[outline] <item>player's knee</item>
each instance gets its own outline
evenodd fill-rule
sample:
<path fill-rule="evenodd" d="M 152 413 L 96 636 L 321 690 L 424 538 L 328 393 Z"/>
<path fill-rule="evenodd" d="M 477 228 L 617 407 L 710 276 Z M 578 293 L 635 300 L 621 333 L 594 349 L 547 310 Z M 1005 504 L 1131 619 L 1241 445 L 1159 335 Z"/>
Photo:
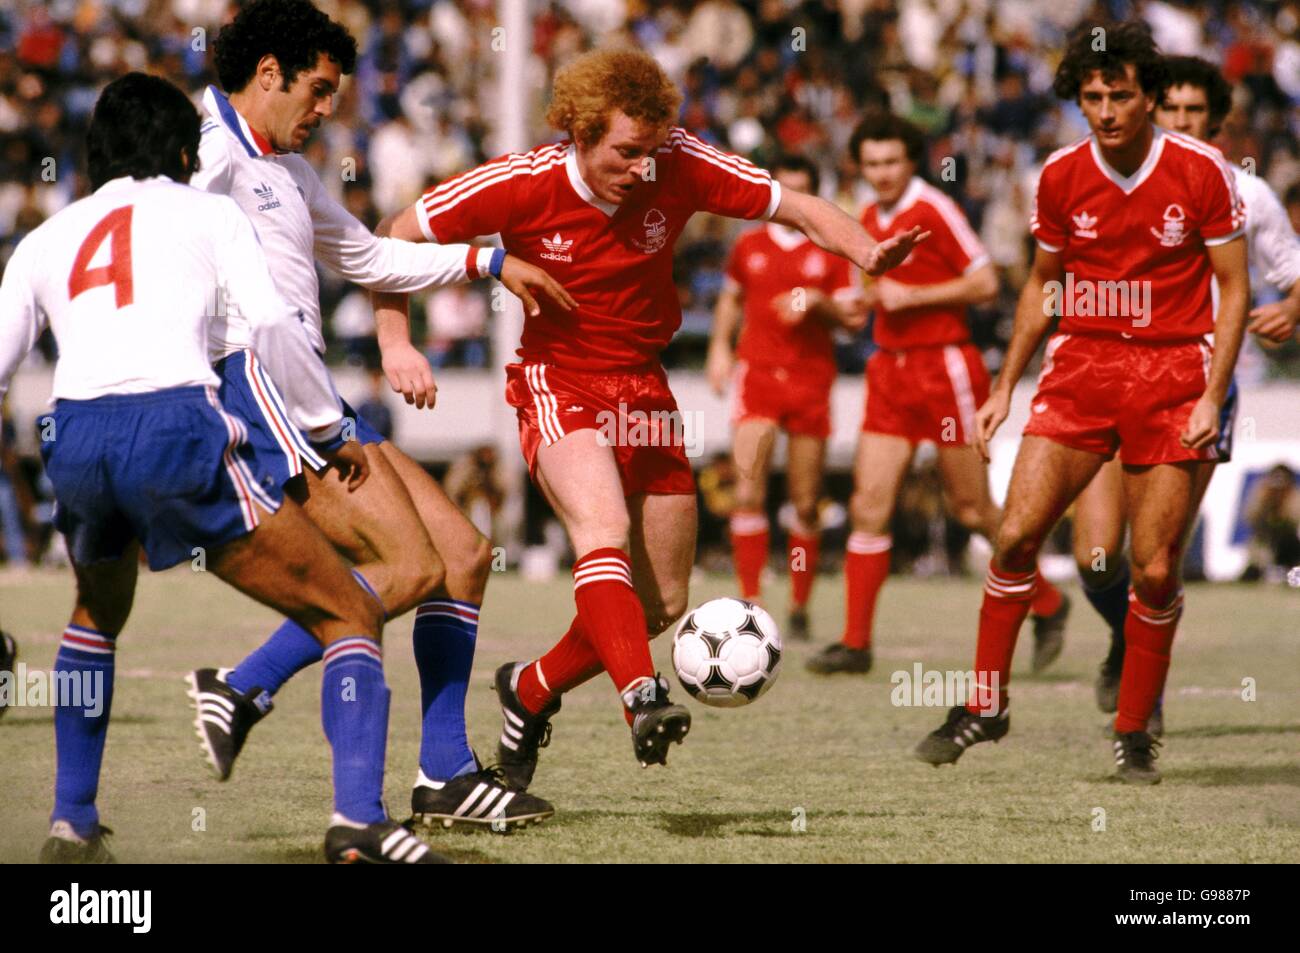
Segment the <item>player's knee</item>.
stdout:
<path fill-rule="evenodd" d="M 791 496 L 791 502 L 795 510 L 796 518 L 802 527 L 816 527 L 818 523 L 817 499 L 813 494 Z"/>
<path fill-rule="evenodd" d="M 1166 605 L 1173 596 L 1180 582 L 1179 565 L 1179 555 L 1176 551 L 1162 550 L 1139 562 L 1135 558 L 1132 569 L 1133 585 L 1139 599 L 1148 606 L 1159 607 Z"/>
<path fill-rule="evenodd" d="M 878 500 L 871 494 L 855 492 L 850 499 L 850 517 L 855 531 L 879 534 L 887 532 L 890 513 L 888 508 L 881 506 Z"/>
<path fill-rule="evenodd" d="M 973 499 L 953 499 L 950 503 L 949 508 L 952 516 L 962 527 L 972 532 L 981 532 L 985 530 L 985 515 L 983 507 Z"/>
<path fill-rule="evenodd" d="M 998 563 L 1005 569 L 1016 571 L 1027 571 L 1034 567 L 1042 541 L 1032 534 L 1024 527 L 1020 526 L 1009 520 L 1005 520 L 996 535 L 995 552 Z"/>

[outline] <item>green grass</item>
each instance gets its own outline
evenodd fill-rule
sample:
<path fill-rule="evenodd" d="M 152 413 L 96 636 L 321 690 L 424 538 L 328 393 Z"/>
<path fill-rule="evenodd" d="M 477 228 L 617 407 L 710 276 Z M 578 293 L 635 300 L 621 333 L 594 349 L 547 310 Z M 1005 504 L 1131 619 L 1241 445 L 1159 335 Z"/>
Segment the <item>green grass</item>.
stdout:
<path fill-rule="evenodd" d="M 1103 626 L 1078 594 L 1065 652 L 1046 677 L 1028 677 L 1024 647 L 1017 661 L 1013 731 L 1001 744 L 980 746 L 954 767 L 935 769 L 911 759 L 910 748 L 942 720 L 943 710 L 892 707 L 889 674 L 918 662 L 937 669 L 970 667 L 980 591 L 977 581 L 928 581 L 894 578 L 881 597 L 875 671 L 869 676 L 816 679 L 801 668 L 810 648 L 788 645 L 780 682 L 749 709 L 713 710 L 689 701 L 696 721 L 686 745 L 672 749 L 668 768 L 639 769 L 611 687 L 604 676 L 567 697 L 534 787 L 558 806 L 555 819 L 520 834 L 440 833 L 430 837 L 437 850 L 466 862 L 636 861 L 681 862 L 957 861 L 1188 862 L 1294 861 L 1300 854 L 1300 669 L 1298 592 L 1272 587 L 1190 586 L 1167 696 L 1162 785 L 1139 789 L 1113 784 L 1106 721 L 1092 702 L 1092 678 L 1104 649 Z M 201 761 L 181 676 L 200 664 L 232 664 L 275 626 L 274 616 L 211 579 L 184 569 L 142 579 L 132 622 L 120 642 L 114 711 L 99 802 L 124 862 L 317 862 L 329 805 L 329 755 L 318 720 L 319 671 L 311 670 L 284 688 L 274 714 L 255 730 L 230 782 L 218 784 Z M 490 675 L 505 660 L 534 656 L 563 631 L 573 612 L 568 580 L 537 586 L 509 574 L 491 581 L 469 700 L 471 740 L 490 759 L 500 725 Z M 0 723 L 0 862 L 32 861 L 45 834 L 53 784 L 53 735 L 50 709 L 12 709 Z M 31 667 L 50 667 L 71 600 L 71 579 L 62 572 L 0 577 L 0 615 Z M 390 625 L 387 672 L 394 693 L 386 790 L 394 815 L 405 816 L 418 753 L 418 687 L 408 645 L 410 621 Z M 843 597 L 839 579 L 823 576 L 814 595 L 813 625 L 824 641 L 837 633 Z M 730 579 L 711 575 L 694 587 L 693 602 L 731 591 Z M 661 669 L 671 669 L 667 635 L 652 646 Z M 1241 700 L 1242 678 L 1256 679 L 1258 700 Z M 784 612 L 784 586 L 771 599 L 778 621 Z M 1105 810 L 1105 831 L 1093 830 L 1096 808 Z M 199 808 L 207 830 L 193 830 Z"/>

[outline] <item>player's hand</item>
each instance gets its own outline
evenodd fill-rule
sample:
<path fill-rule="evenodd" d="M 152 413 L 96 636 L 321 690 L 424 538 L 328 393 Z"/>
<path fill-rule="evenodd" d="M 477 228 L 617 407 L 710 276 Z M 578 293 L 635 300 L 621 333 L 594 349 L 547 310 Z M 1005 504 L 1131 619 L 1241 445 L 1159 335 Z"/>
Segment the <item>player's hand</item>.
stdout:
<path fill-rule="evenodd" d="M 873 277 L 877 277 L 902 263 L 916 246 L 928 239 L 931 233 L 917 226 L 906 232 L 889 238 L 875 246 L 865 260 L 859 264 L 867 274 Z"/>
<path fill-rule="evenodd" d="M 407 404 L 414 405 L 418 409 L 433 408 L 436 402 L 437 386 L 431 367 L 426 357 L 409 342 L 382 350 L 382 368 L 393 391 L 402 394 Z"/>
<path fill-rule="evenodd" d="M 771 303 L 781 323 L 786 326 L 794 326 L 802 323 L 809 313 L 821 300 L 820 292 L 815 289 L 802 289 L 799 295 L 802 299 L 802 308 L 795 308 L 796 296 L 796 291 L 787 292 L 774 296 Z"/>
<path fill-rule="evenodd" d="M 975 414 L 974 425 L 970 441 L 986 463 L 990 462 L 989 443 L 1008 415 L 1010 406 L 1010 394 L 995 390 Z"/>
<path fill-rule="evenodd" d="M 1284 300 L 1254 308 L 1249 314 L 1250 322 L 1247 329 L 1258 337 L 1260 344 L 1266 347 L 1275 347 L 1286 343 L 1294 336 L 1297 325 L 1300 321 L 1300 313 L 1290 301 Z"/>
<path fill-rule="evenodd" d="M 544 294 L 560 307 L 567 311 L 577 307 L 577 303 L 561 285 L 540 268 L 507 254 L 503 264 L 500 280 L 505 287 L 521 299 L 527 316 L 536 317 L 540 312 L 540 308 L 534 296 L 535 292 Z"/>
<path fill-rule="evenodd" d="M 708 351 L 706 362 L 706 375 L 710 388 L 719 397 L 724 396 L 733 374 L 734 364 L 734 356 L 730 348 L 711 346 Z"/>
<path fill-rule="evenodd" d="M 1201 449 L 1212 444 L 1219 437 L 1219 422 L 1221 414 L 1220 405 L 1203 395 L 1194 406 L 1184 430 L 1179 439 L 1183 446 L 1190 449 Z"/>
<path fill-rule="evenodd" d="M 369 476 L 370 470 L 363 445 L 358 440 L 345 440 L 337 449 L 324 453 L 331 468 L 338 470 L 341 479 L 346 481 L 349 493 L 354 491 L 362 485 Z"/>
<path fill-rule="evenodd" d="M 890 279 L 886 277 L 878 278 L 873 284 L 878 303 L 884 310 L 894 312 L 901 311 L 915 306 L 914 292 L 912 287 Z"/>

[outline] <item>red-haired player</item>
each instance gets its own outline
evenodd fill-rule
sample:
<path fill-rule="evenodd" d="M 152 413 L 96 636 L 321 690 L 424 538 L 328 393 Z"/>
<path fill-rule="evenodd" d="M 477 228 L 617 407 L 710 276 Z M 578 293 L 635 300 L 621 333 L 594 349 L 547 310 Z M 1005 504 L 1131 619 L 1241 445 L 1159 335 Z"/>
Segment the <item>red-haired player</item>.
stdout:
<path fill-rule="evenodd" d="M 557 74 L 547 119 L 571 138 L 503 157 L 442 183 L 388 223 L 394 237 L 437 241 L 499 233 L 511 254 L 546 267 L 578 303 L 571 312 L 541 300 L 539 312 L 525 320 L 518 363 L 507 365 L 507 401 L 517 409 L 522 447 L 531 475 L 561 519 L 578 557 L 573 569 L 577 615 L 564 638 L 537 661 L 504 665 L 495 679 L 505 715 L 499 754 L 508 781 L 519 789 L 528 785 L 562 695 L 604 669 L 621 697 L 640 763 L 665 763 L 669 742 L 682 740 L 690 725 L 689 711 L 667 699 L 667 683 L 656 676 L 646 636 L 661 632 L 685 610 L 697 534 L 695 482 L 682 442 L 661 430 L 615 440 L 634 419 L 662 420 L 678 411 L 658 356 L 682 320 L 672 273 L 673 245 L 694 212 L 773 221 L 798 229 L 819 245 L 876 275 L 900 262 L 925 235 L 918 229 L 878 244 L 849 216 L 819 198 L 781 190 L 768 173 L 673 126 L 682 96 L 653 58 L 638 50 L 597 50 L 578 57 Z M 404 324 L 404 314 L 384 308 L 376 314 L 381 333 Z"/>
<path fill-rule="evenodd" d="M 789 532 L 788 549 L 792 594 L 787 636 L 808 639 L 807 606 L 818 561 L 820 542 L 817 508 L 825 459 L 825 442 L 831 431 L 830 394 L 836 375 L 832 334 L 836 325 L 859 329 L 866 318 L 862 309 L 842 307 L 839 302 L 856 297 L 853 269 L 845 259 L 824 252 L 799 231 L 771 222 L 743 233 L 734 244 L 725 269 L 725 283 L 716 305 L 706 370 L 712 389 L 721 396 L 734 379 L 733 456 L 738 474 L 735 510 L 729 523 L 734 562 L 743 598 L 756 602 L 761 594 L 761 576 L 769 555 L 769 527 L 765 507 L 771 456 L 778 428 L 788 434 L 786 469 L 787 496 L 794 508 L 796 525 Z M 783 191 L 818 194 L 818 171 L 807 157 L 790 155 L 777 158 L 770 169 Z M 740 326 L 739 341 L 732 345 Z"/>
<path fill-rule="evenodd" d="M 875 602 L 889 572 L 892 540 L 888 530 L 898 494 L 919 442 L 934 441 L 948 509 L 963 526 L 992 540 L 1002 514 L 990 495 L 986 466 L 969 443 L 975 411 L 988 395 L 989 377 L 977 348 L 971 343 L 966 306 L 989 301 L 997 294 L 997 278 L 984 248 L 956 203 L 917 174 L 923 162 L 924 140 L 920 129 L 900 117 L 875 111 L 864 118 L 851 137 L 849 150 L 878 197 L 862 212 L 862 225 L 878 241 L 920 226 L 933 236 L 887 277 L 867 284 L 866 304 L 877 312 L 872 334 L 878 347 L 866 369 L 866 406 L 854 466 L 854 489 L 850 509 L 852 530 L 845 564 L 846 618 L 842 639 L 809 660 L 806 667 L 818 674 L 870 671 Z M 1069 602 L 1048 580 L 1040 579 L 1032 607 L 1035 630 L 1034 672 L 1051 663 L 1060 652 Z"/>

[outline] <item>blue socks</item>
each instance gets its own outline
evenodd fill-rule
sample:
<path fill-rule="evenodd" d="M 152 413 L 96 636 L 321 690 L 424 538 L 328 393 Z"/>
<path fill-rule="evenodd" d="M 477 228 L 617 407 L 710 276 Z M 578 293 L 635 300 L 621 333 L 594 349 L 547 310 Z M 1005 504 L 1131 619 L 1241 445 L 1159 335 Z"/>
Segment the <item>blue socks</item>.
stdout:
<path fill-rule="evenodd" d="M 446 781 L 476 769 L 477 765 L 467 739 L 464 711 L 467 688 L 472 668 L 478 624 L 479 607 L 471 603 L 448 599 L 428 601 L 417 608 L 412 643 L 421 683 L 422 728 L 420 769 L 429 780 Z"/>
<path fill-rule="evenodd" d="M 79 837 L 90 837 L 98 827 L 99 815 L 95 804 L 111 706 L 115 665 L 115 636 L 70 623 L 65 630 L 53 671 L 59 675 L 54 682 L 53 697 L 57 763 L 55 801 L 51 822 L 62 820 L 69 823 Z"/>
<path fill-rule="evenodd" d="M 1128 613 L 1128 592 L 1130 584 L 1130 569 L 1126 558 L 1121 567 L 1106 587 L 1094 590 L 1085 584 L 1083 588 L 1085 596 L 1096 611 L 1106 622 L 1112 632 L 1112 652 L 1118 652 L 1122 658 L 1125 621 Z"/>
<path fill-rule="evenodd" d="M 291 620 L 286 620 L 267 641 L 227 674 L 226 683 L 244 695 L 257 686 L 273 696 L 296 673 L 320 660 L 323 653 L 322 646 L 310 632 Z M 362 588 L 382 605 L 382 600 L 361 574 L 353 568 L 352 574 Z"/>
<path fill-rule="evenodd" d="M 366 637 L 354 636 L 333 643 L 324 654 L 324 670 L 321 693 L 322 726 L 333 751 L 334 810 L 351 822 L 365 824 L 377 823 L 386 819 L 387 814 L 382 800 L 390 695 L 384 679 L 381 650 L 378 643 Z"/>
<path fill-rule="evenodd" d="M 273 695 L 297 672 L 321 659 L 323 652 L 322 646 L 310 632 L 291 620 L 285 620 L 266 642 L 247 657 L 226 676 L 227 685 L 245 694 L 257 687 Z"/>

